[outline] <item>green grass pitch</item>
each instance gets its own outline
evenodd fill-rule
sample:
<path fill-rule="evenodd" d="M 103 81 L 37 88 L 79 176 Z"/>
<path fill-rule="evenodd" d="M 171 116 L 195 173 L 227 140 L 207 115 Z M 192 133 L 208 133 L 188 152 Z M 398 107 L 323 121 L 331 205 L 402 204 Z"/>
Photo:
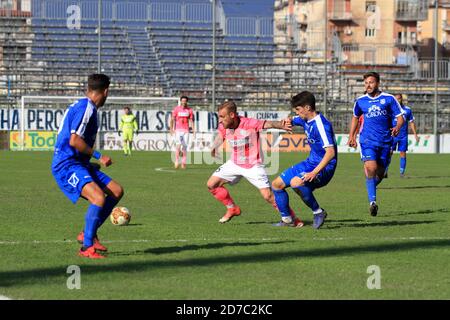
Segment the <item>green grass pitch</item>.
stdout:
<path fill-rule="evenodd" d="M 0 295 L 16 299 L 450 299 L 450 279 L 448 268 L 450 261 L 450 155 L 428 155 L 408 154 L 407 178 L 400 179 L 398 172 L 398 155 L 394 155 L 389 177 L 378 188 L 379 216 L 370 218 L 362 166 L 357 154 L 340 154 L 338 169 L 329 185 L 316 191 L 318 202 L 330 213 L 322 229 L 313 231 L 311 213 L 294 192 L 289 191 L 292 207 L 307 224 L 301 229 L 272 227 L 279 219 L 272 207 L 265 203 L 257 190 L 245 180 L 230 189 L 231 194 L 243 210 L 243 214 L 224 225 L 217 223 L 225 209 L 206 190 L 206 181 L 218 165 L 192 165 L 185 171 L 171 172 L 170 153 L 136 152 L 128 158 L 117 152 L 110 153 L 115 163 L 104 171 L 124 186 L 125 194 L 121 204 L 129 208 L 132 215 L 131 225 L 124 227 L 113 226 L 108 220 L 99 232 L 100 238 L 109 249 L 108 259 L 94 261 L 77 257 L 79 246 L 74 240 L 84 224 L 86 200 L 73 205 L 56 186 L 50 171 L 51 152 L 8 152 L 2 151 L 0 158 Z M 81 289 L 68 290 L 67 283 L 70 276 L 66 269 L 72 265 L 80 266 L 81 273 Z M 379 266 L 381 278 L 380 289 L 368 289 L 368 266 Z M 280 171 L 305 158 L 306 154 L 281 154 Z"/>

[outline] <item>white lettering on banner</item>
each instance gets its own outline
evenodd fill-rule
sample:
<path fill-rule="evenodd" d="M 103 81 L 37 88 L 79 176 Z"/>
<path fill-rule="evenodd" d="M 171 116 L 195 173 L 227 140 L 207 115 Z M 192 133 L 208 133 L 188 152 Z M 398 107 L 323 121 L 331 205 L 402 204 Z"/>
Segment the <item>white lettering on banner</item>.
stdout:
<path fill-rule="evenodd" d="M 31 108 L 25 110 L 25 130 L 34 130 L 57 131 L 63 118 L 65 109 L 45 109 Z M 138 126 L 139 131 L 144 132 L 168 132 L 172 115 L 172 111 L 150 110 L 134 110 Z M 118 131 L 121 115 L 124 113 L 120 110 L 114 109 L 109 110 L 107 109 L 98 111 L 99 130 L 102 132 Z M 195 124 L 197 132 L 212 132 L 217 130 L 219 122 L 217 112 L 195 111 Z M 0 108 L 0 130 L 20 130 L 21 117 L 21 113 L 20 109 L 16 109 Z M 261 112 L 255 111 L 240 112 L 240 116 L 269 120 L 281 120 L 290 114 L 286 111 Z"/>
<path fill-rule="evenodd" d="M 139 151 L 171 151 L 175 150 L 175 144 L 174 137 L 167 133 L 141 133 L 133 138 L 133 149 Z M 189 151 L 201 152 L 210 151 L 210 147 L 213 141 L 214 134 L 210 133 L 197 133 L 194 140 L 191 134 L 190 145 L 188 148 Z M 103 135 L 101 146 L 106 150 L 122 150 L 122 137 L 115 133 L 107 133 Z"/>
<path fill-rule="evenodd" d="M 414 135 L 408 135 L 408 152 L 413 153 L 433 153 L 435 144 L 434 137 L 433 135 L 419 134 L 420 139 L 418 143 L 415 140 Z M 339 153 L 349 153 L 360 152 L 359 137 L 357 139 L 358 143 L 358 147 L 356 149 L 348 146 L 348 134 L 337 134 L 335 135 Z"/>

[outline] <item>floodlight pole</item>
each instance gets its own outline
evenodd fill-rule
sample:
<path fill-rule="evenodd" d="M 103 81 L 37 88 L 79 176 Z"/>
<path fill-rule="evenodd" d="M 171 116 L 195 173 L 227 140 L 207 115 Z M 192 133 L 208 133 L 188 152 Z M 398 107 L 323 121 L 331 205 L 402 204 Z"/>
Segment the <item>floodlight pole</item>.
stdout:
<path fill-rule="evenodd" d="M 439 153 L 439 148 L 438 125 L 438 7 L 439 1 L 435 0 L 434 24 L 434 41 L 435 39 L 434 48 L 434 111 L 433 132 L 435 140 L 435 153 Z"/>
<path fill-rule="evenodd" d="M 212 95 L 211 110 L 213 113 L 215 109 L 216 91 L 216 0 L 212 0 Z"/>
<path fill-rule="evenodd" d="M 97 73 L 101 73 L 101 37 L 102 19 L 102 0 L 98 0 L 98 62 Z"/>

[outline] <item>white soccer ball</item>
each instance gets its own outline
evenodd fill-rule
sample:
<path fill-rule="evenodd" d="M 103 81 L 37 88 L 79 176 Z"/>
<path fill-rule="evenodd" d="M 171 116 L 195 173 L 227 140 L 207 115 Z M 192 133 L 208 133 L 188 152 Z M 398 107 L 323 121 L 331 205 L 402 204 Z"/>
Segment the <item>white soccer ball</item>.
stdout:
<path fill-rule="evenodd" d="M 112 211 L 110 217 L 110 219 L 113 225 L 121 226 L 128 225 L 131 219 L 131 215 L 129 211 L 126 207 L 115 207 Z"/>

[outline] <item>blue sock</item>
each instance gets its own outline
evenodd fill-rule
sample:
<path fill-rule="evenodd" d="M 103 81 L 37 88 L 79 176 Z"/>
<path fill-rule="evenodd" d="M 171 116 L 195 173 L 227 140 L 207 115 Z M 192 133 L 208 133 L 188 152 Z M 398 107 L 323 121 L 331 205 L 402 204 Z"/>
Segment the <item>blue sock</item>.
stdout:
<path fill-rule="evenodd" d="M 377 201 L 376 200 L 376 178 L 366 178 L 366 185 L 368 194 L 368 198 L 369 202 Z"/>
<path fill-rule="evenodd" d="M 96 234 L 98 224 L 100 219 L 100 215 L 102 210 L 102 207 L 97 206 L 93 204 L 91 204 L 88 208 L 85 218 L 86 225 L 85 225 L 83 246 L 85 247 L 89 247 L 93 245 L 93 239 Z"/>
<path fill-rule="evenodd" d="M 406 157 L 404 158 L 401 157 L 400 160 L 400 173 L 403 174 L 404 174 L 406 167 Z"/>
<path fill-rule="evenodd" d="M 112 210 L 117 204 L 119 201 L 115 198 L 111 196 L 107 196 L 105 200 L 105 203 L 100 214 L 100 218 L 98 222 L 97 229 L 102 225 L 109 216 L 111 214 Z"/>
<path fill-rule="evenodd" d="M 285 189 L 281 190 L 275 190 L 273 189 L 275 200 L 276 203 L 279 211 L 282 217 L 290 217 L 289 202 L 289 198 L 288 194 Z"/>
<path fill-rule="evenodd" d="M 375 186 L 377 186 L 381 183 L 382 179 L 378 178 L 378 176 L 377 176 L 373 179 L 375 179 Z"/>
<path fill-rule="evenodd" d="M 320 209 L 320 207 L 317 201 L 314 196 L 312 191 L 310 187 L 305 186 L 301 186 L 297 188 L 301 193 L 301 197 L 304 203 L 314 212 Z"/>

